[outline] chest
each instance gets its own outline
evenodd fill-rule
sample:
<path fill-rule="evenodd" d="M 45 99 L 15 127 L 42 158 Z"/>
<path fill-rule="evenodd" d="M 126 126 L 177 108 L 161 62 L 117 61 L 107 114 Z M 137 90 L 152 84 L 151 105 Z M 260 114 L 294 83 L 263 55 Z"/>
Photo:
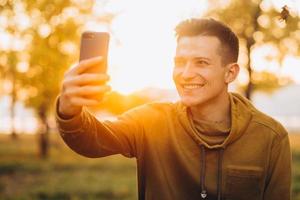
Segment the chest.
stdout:
<path fill-rule="evenodd" d="M 243 135 L 237 140 L 225 148 L 221 159 L 218 149 L 205 149 L 205 153 L 201 152 L 200 144 L 189 134 L 183 129 L 176 129 L 176 133 L 161 134 L 156 137 L 149 140 L 145 147 L 145 158 L 147 162 L 146 168 L 151 171 L 151 180 L 157 183 L 159 178 L 163 182 L 167 181 L 182 188 L 187 187 L 186 189 L 191 194 L 195 190 L 200 193 L 201 183 L 201 170 L 205 165 L 205 183 L 207 191 L 211 194 L 216 194 L 218 181 L 221 181 L 221 186 L 224 193 L 229 199 L 234 199 L 235 196 L 256 199 L 260 199 L 262 194 L 267 174 L 268 163 L 270 151 L 270 144 L 263 138 L 258 139 L 253 133 Z M 218 175 L 218 172 L 222 174 L 221 179 Z M 219 166 L 220 158 L 222 163 Z M 238 193 L 235 191 L 240 191 L 243 193 Z M 194 190 L 189 189 L 194 187 Z"/>

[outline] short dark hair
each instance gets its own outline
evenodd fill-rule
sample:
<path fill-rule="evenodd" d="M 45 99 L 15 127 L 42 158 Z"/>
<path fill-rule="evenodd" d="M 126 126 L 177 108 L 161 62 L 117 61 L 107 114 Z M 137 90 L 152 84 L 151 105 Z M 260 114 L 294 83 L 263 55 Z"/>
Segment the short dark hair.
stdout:
<path fill-rule="evenodd" d="M 227 64 L 237 62 L 238 58 L 239 48 L 239 42 L 237 37 L 235 33 L 226 25 L 212 18 L 206 19 L 191 18 L 183 21 L 178 24 L 175 29 L 176 33 L 177 41 L 183 36 L 195 36 L 200 35 L 215 36 L 220 40 L 221 44 L 221 51 L 222 60 L 223 64 Z"/>

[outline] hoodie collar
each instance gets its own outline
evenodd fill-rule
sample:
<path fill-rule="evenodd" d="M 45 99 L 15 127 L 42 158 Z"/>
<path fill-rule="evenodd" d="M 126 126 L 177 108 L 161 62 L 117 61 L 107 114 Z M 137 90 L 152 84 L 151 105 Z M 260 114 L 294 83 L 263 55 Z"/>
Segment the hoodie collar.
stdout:
<path fill-rule="evenodd" d="M 180 100 L 177 104 L 177 111 L 179 115 L 179 120 L 188 133 L 199 145 L 203 145 L 210 149 L 224 148 L 235 141 L 244 134 L 244 132 L 248 126 L 251 120 L 252 116 L 252 109 L 253 107 L 249 100 L 242 96 L 236 93 L 229 93 L 231 105 L 231 130 L 228 136 L 222 144 L 212 145 L 207 144 L 206 142 L 202 140 L 200 136 L 198 135 L 196 130 L 191 120 L 189 119 L 187 106 L 185 106 Z"/>

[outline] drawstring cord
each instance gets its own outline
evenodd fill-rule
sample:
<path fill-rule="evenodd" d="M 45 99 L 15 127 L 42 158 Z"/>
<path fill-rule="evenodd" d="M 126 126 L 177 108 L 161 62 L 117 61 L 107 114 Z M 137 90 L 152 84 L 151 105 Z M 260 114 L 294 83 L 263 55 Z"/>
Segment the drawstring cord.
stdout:
<path fill-rule="evenodd" d="M 217 190 L 218 200 L 221 200 L 222 194 L 222 169 L 223 153 L 224 149 L 222 147 L 218 152 L 218 167 L 217 176 L 218 174 L 217 181 L 218 181 L 217 186 Z M 206 165 L 205 154 L 205 148 L 202 144 L 201 149 L 201 198 L 204 199 L 207 197 L 207 192 L 205 189 L 205 169 Z"/>
<path fill-rule="evenodd" d="M 218 200 L 221 200 L 222 192 L 222 169 L 223 153 L 223 148 L 221 148 L 218 152 L 218 184 L 217 188 Z"/>
<path fill-rule="evenodd" d="M 205 148 L 202 144 L 201 149 L 201 195 L 202 199 L 204 199 L 208 196 L 207 195 L 205 188 L 205 165 L 206 167 L 205 160 Z"/>

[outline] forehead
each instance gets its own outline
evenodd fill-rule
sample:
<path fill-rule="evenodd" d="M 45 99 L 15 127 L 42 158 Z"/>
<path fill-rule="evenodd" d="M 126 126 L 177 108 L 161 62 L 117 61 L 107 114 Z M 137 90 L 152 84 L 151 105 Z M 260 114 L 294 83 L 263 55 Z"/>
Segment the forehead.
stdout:
<path fill-rule="evenodd" d="M 215 56 L 219 56 L 219 52 L 220 42 L 218 38 L 214 36 L 211 36 L 200 35 L 196 36 L 186 36 L 180 37 L 177 43 L 176 54 L 176 56 L 189 57 L 201 57 L 214 58 Z"/>

